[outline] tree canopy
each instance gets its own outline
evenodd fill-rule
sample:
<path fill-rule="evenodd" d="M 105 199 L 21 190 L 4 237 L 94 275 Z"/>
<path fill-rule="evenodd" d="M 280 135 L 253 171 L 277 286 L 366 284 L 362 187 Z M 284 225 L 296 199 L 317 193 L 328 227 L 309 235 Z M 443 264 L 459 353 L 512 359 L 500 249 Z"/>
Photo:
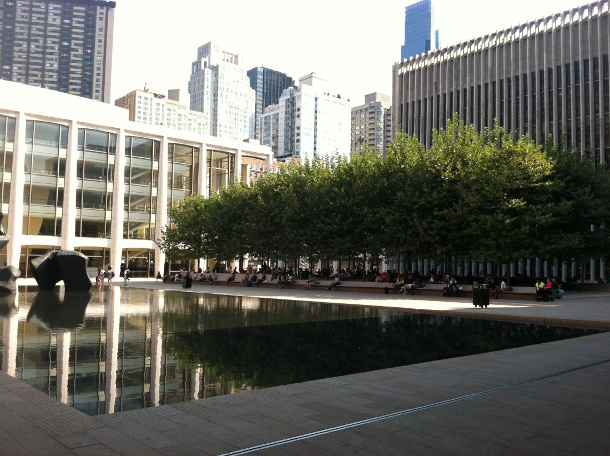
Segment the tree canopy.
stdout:
<path fill-rule="evenodd" d="M 399 256 L 406 259 L 426 258 L 437 261 L 453 258 L 476 261 L 483 259 L 501 264 L 530 257 L 581 259 L 608 255 L 610 241 L 607 226 L 610 219 L 610 174 L 604 169 L 597 169 L 593 160 L 549 143 L 540 147 L 526 137 L 515 137 L 499 127 L 478 132 L 455 117 L 444 130 L 434 132 L 432 147 L 427 151 L 416 138 L 399 133 L 383 156 L 370 150 L 348 158 L 318 158 L 304 164 L 288 163 L 276 174 L 268 174 L 251 187 L 237 184 L 209 197 L 192 196 L 170 209 L 170 221 L 158 243 L 169 258 L 213 258 L 223 261 L 231 261 L 247 253 L 259 258 L 274 260 L 305 258 L 311 263 L 324 259 L 373 258 Z"/>

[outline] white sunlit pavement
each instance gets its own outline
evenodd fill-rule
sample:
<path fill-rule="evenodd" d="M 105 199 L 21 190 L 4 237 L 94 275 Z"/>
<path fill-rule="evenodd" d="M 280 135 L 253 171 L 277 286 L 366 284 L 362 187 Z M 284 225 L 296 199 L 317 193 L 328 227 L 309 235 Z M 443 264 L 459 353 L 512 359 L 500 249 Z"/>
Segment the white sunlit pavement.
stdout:
<path fill-rule="evenodd" d="M 431 454 L 468 455 L 606 455 L 610 446 L 610 332 L 585 337 L 320 380 L 110 415 L 89 417 L 0 372 L 0 454 L 21 455 L 214 455 L 218 454 L 305 455 L 427 455 Z M 373 306 L 398 307 L 424 312 L 446 312 L 512 319 L 523 318 L 538 321 L 572 320 L 577 323 L 593 322 L 599 326 L 610 325 L 610 295 L 575 293 L 551 304 L 526 301 L 491 300 L 488 309 L 474 308 L 470 299 L 337 292 L 194 285 L 192 291 L 283 299 L 294 299 Z M 133 279 L 128 286 L 183 290 L 180 285 Z"/>

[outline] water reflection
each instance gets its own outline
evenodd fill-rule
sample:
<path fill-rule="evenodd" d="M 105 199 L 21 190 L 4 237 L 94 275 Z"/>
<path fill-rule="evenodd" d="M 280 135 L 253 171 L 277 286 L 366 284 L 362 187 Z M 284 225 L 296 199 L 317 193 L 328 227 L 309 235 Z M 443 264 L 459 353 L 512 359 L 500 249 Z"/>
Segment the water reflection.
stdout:
<path fill-rule="evenodd" d="M 43 328 L 60 332 L 75 330 L 81 328 L 84 324 L 86 310 L 92 295 L 88 292 L 69 292 L 60 294 L 52 291 L 40 291 L 37 294 L 27 316 L 27 321 L 37 324 Z"/>
<path fill-rule="evenodd" d="M 191 293 L 105 287 L 91 295 L 71 296 L 25 291 L 18 294 L 18 309 L 8 303 L 0 321 L 2 325 L 1 353 L 3 371 L 92 416 L 197 399 L 247 390 L 489 351 L 583 335 L 591 331 L 431 315 L 411 314 L 382 309 L 225 296 L 213 296 Z"/>

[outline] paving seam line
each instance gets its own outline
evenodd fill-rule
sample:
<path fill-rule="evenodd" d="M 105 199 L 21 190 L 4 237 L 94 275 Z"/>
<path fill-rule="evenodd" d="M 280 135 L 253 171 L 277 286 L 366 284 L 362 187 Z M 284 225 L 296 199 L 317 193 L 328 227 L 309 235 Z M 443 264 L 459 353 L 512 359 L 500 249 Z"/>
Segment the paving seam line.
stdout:
<path fill-rule="evenodd" d="M 610 362 L 610 359 L 604 360 L 568 369 L 542 376 L 506 385 L 501 386 L 478 392 L 404 410 L 337 426 L 296 436 L 225 453 L 219 456 L 230 456 L 247 454 L 270 448 L 332 433 L 364 425 L 398 417 L 433 408 L 450 404 L 509 389 L 578 371 Z"/>

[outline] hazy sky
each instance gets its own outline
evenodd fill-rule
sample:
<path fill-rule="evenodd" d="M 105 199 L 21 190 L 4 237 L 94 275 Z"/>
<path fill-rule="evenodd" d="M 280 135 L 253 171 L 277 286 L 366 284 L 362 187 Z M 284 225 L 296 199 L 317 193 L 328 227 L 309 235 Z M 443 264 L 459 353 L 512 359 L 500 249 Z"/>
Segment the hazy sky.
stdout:
<path fill-rule="evenodd" d="M 218 41 L 227 51 L 239 54 L 247 69 L 260 65 L 286 73 L 296 80 L 312 72 L 329 83 L 333 92 L 350 99 L 352 107 L 364 103 L 364 95 L 373 92 L 391 94 L 392 65 L 400 59 L 400 47 L 404 42 L 404 8 L 414 0 L 385 0 L 352 2 L 333 0 L 310 0 L 306 2 L 288 2 L 282 0 L 136 0 L 116 0 L 112 79 L 112 100 L 116 99 L 135 89 L 147 87 L 166 91 L 173 88 L 180 88 L 182 101 L 188 102 L 187 84 L 190 76 L 190 66 L 196 56 L 196 48 L 210 41 Z M 587 3 L 582 0 L 436 0 L 436 19 L 443 47 Z"/>

